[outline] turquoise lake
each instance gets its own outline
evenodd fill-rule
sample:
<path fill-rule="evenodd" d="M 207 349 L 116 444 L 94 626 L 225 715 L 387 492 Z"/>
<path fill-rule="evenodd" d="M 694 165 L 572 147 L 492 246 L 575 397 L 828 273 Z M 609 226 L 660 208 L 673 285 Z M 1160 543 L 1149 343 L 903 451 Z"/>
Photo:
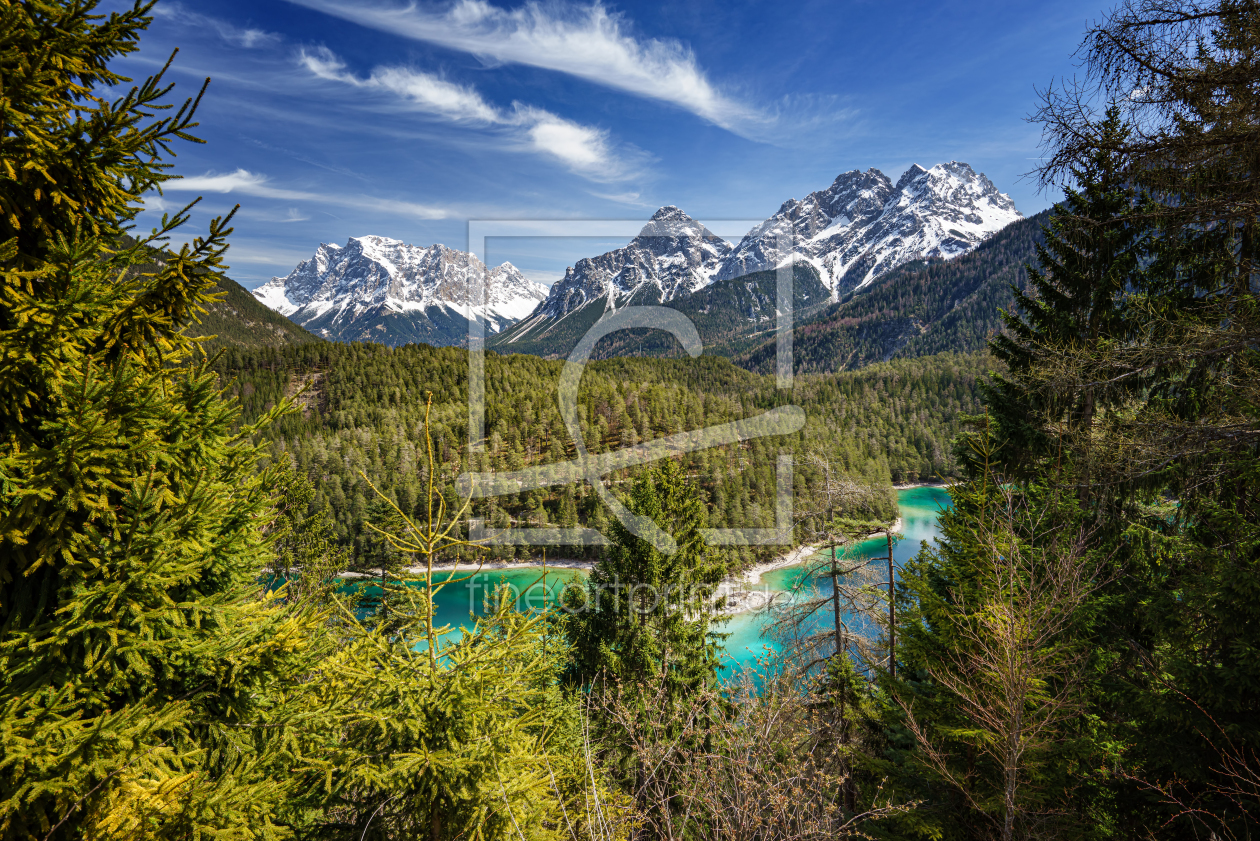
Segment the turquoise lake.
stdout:
<path fill-rule="evenodd" d="M 505 584 L 510 586 L 521 609 L 537 609 L 555 604 L 559 593 L 565 586 L 581 586 L 586 573 L 572 569 L 548 569 L 544 588 L 542 568 L 530 567 L 522 569 L 494 570 L 474 573 L 470 570 L 434 575 L 438 582 L 448 582 L 436 599 L 435 626 L 450 626 L 452 635 L 471 625 L 471 616 L 482 614 L 486 594 Z M 950 503 L 948 493 L 941 487 L 920 487 L 897 491 L 903 537 L 894 544 L 894 562 L 902 564 L 917 554 L 923 541 L 930 542 L 939 535 L 938 516 Z M 758 657 L 775 654 L 775 645 L 763 637 L 761 632 L 773 618 L 765 610 L 735 615 L 715 626 L 715 630 L 726 633 L 724 661 L 728 675 L 755 663 Z M 806 571 L 804 565 L 778 569 L 763 575 L 759 587 L 775 592 L 789 589 L 799 584 Z M 860 544 L 855 553 L 860 557 L 882 557 L 887 554 L 885 540 L 877 539 Z M 825 578 L 814 582 L 821 594 L 830 592 L 830 581 Z M 819 625 L 832 623 L 831 614 L 819 612 Z"/>
<path fill-rule="evenodd" d="M 943 487 L 916 487 L 897 491 L 903 538 L 894 542 L 893 555 L 895 564 L 899 566 L 914 557 L 919 551 L 923 541 L 932 542 L 940 533 L 938 523 L 939 514 L 950 506 L 950 497 Z M 754 664 L 758 657 L 777 653 L 777 646 L 763 637 L 762 631 L 773 618 L 764 611 L 736 614 L 717 629 L 729 635 L 725 642 L 725 657 L 730 672 Z M 762 576 L 760 585 L 773 592 L 785 591 L 799 585 L 806 571 L 806 564 L 774 570 Z M 856 549 L 854 557 L 886 557 L 887 552 L 885 539 L 864 541 Z M 831 593 L 832 589 L 829 578 L 824 576 L 812 582 L 821 594 Z M 831 611 L 819 612 L 816 622 L 820 626 L 830 626 L 833 621 Z"/>

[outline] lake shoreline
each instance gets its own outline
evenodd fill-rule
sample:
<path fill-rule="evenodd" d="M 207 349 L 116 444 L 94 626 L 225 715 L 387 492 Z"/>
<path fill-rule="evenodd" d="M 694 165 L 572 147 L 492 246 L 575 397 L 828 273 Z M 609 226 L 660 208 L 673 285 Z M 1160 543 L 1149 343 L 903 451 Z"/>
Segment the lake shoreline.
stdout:
<path fill-rule="evenodd" d="M 727 617 L 764 609 L 771 601 L 775 593 L 762 583 L 761 579 L 767 573 L 803 564 L 823 548 L 823 544 L 806 544 L 768 561 L 755 564 L 744 570 L 730 575 L 718 585 L 714 600 L 725 599 L 724 607 L 715 612 L 720 616 Z M 459 562 L 433 565 L 432 573 L 463 573 L 471 575 L 487 572 L 534 569 L 577 570 L 588 572 L 593 568 L 595 562 L 579 559 L 559 558 L 546 560 L 498 561 L 473 564 Z M 370 579 L 379 577 L 379 572 L 342 572 L 339 577 L 349 579 Z M 405 574 L 418 577 L 426 574 L 427 568 L 423 566 L 404 567 Z M 892 532 L 900 531 L 903 520 L 899 517 L 892 525 Z M 871 538 L 879 536 L 880 532 L 870 535 Z"/>

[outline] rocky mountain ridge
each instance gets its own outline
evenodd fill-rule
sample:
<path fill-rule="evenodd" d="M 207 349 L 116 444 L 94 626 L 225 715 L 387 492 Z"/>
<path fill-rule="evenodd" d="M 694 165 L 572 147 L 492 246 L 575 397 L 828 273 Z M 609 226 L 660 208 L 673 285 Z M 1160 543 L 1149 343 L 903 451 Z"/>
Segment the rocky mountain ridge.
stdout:
<path fill-rule="evenodd" d="M 794 244 L 792 254 L 816 267 L 824 284 L 836 294 L 865 287 L 878 277 L 909 262 L 937 257 L 948 259 L 967 252 L 1009 224 L 1023 218 L 1008 195 L 999 192 L 988 178 L 962 162 L 952 161 L 925 169 L 915 163 L 895 183 L 878 169 L 844 172 L 826 189 L 784 203 L 776 213 L 744 237 L 727 258 L 714 279 L 723 279 L 774 268 L 786 258 L 779 248 L 780 238 L 789 237 Z"/>
<path fill-rule="evenodd" d="M 526 318 L 510 330 L 512 337 L 504 341 L 509 345 L 525 337 L 536 340 L 546 333 L 551 324 L 575 311 L 594 306 L 602 312 L 634 304 L 664 303 L 692 293 L 710 284 L 733 247 L 675 206 L 666 206 L 657 211 L 634 239 L 626 246 L 595 257 L 581 259 L 552 286 L 545 300 Z"/>
<path fill-rule="evenodd" d="M 526 318 L 489 341 L 503 352 L 521 351 L 563 356 L 572 341 L 571 323 L 593 324 L 599 314 L 628 305 L 669 302 L 720 282 L 776 269 L 789 258 L 812 266 L 833 299 L 868 286 L 876 279 L 911 262 L 935 259 L 947 260 L 970 251 L 1013 222 L 1023 218 L 1010 198 L 967 164 L 953 161 L 926 169 L 914 164 L 894 183 L 878 169 L 844 172 L 826 189 L 783 203 L 778 212 L 745 235 L 736 247 L 713 235 L 702 225 L 675 206 L 661 207 L 631 244 L 596 257 L 579 260 L 550 290 L 546 300 Z M 743 314 L 754 321 L 765 317 L 766 312 Z"/>
<path fill-rule="evenodd" d="M 350 237 L 345 246 L 322 243 L 311 258 L 299 264 L 288 276 L 274 278 L 252 292 L 259 301 L 318 335 L 335 340 L 369 340 L 395 345 L 417 340 L 440 345 L 465 344 L 469 319 L 476 318 L 484 324 L 487 333 L 495 333 L 530 313 L 546 296 L 546 288 L 529 280 L 508 262 L 489 270 L 475 255 L 438 244 L 424 248 L 381 236 Z"/>
<path fill-rule="evenodd" d="M 326 339 L 376 341 L 397 346 L 409 341 L 461 345 L 466 343 L 468 319 L 476 318 L 485 325 L 489 345 L 500 350 L 563 355 L 577 323 L 592 325 L 605 312 L 634 304 L 662 304 L 691 296 L 712 284 L 774 270 L 790 259 L 811 266 L 832 301 L 865 289 L 877 279 L 914 261 L 951 259 L 971 251 L 1011 223 L 1023 218 L 1010 198 L 967 164 L 951 160 L 928 169 L 913 164 L 895 183 L 877 169 L 841 173 L 828 188 L 786 202 L 733 246 L 673 205 L 660 208 L 628 245 L 578 261 L 549 290 L 528 280 L 509 263 L 488 270 L 474 255 L 437 245 L 420 248 L 379 236 L 352 237 L 345 246 L 322 244 L 311 259 L 253 291 L 258 300 Z M 761 295 L 721 294 L 714 298 L 714 305 L 761 301 Z M 743 313 L 752 323 L 766 318 L 766 311 Z"/>

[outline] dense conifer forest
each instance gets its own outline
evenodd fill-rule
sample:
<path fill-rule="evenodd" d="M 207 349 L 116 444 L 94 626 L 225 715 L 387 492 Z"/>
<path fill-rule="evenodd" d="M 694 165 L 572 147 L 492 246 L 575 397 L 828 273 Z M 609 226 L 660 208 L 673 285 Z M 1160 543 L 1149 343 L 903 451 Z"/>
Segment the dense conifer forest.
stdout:
<path fill-rule="evenodd" d="M 1047 88 L 1034 115 L 1047 149 L 1037 176 L 1061 198 L 1046 218 L 1021 223 L 967 259 L 915 268 L 838 306 L 801 336 L 806 368 L 788 391 L 723 357 L 604 359 L 585 368 L 569 422 L 596 459 L 693 430 L 799 406 L 801 430 L 672 456 L 608 474 L 601 504 L 582 483 L 471 502 L 490 525 L 606 526 L 607 545 L 584 548 L 590 573 L 550 607 L 523 611 L 507 587 L 487 595 L 480 618 L 458 630 L 439 627 L 437 564 L 518 550 L 475 545 L 459 490 L 461 473 L 561 464 L 578 453 L 556 399 L 562 362 L 487 353 L 485 441 L 469 441 L 465 350 L 317 342 L 249 311 L 223 273 L 232 215 L 190 235 L 191 207 L 169 214 L 147 235 L 133 225 L 180 143 L 196 142 L 198 95 L 176 98 L 165 67 L 133 86 L 110 63 L 134 51 L 152 19 L 152 3 L 101 14 L 93 1 L 0 2 L 0 840 L 333 839 L 340 841 L 695 841 L 1252 839 L 1260 828 L 1260 19 L 1258 0 L 1126 0 L 1084 33 L 1079 79 Z M 721 682 L 718 584 L 755 557 L 708 542 L 707 525 L 771 525 L 776 462 L 794 454 L 795 540 L 825 545 L 772 615 L 776 650 L 741 680 Z M 891 482 L 953 476 L 937 542 L 896 563 Z M 199 337 L 217 322 L 225 327 L 212 357 Z M 899 307 L 928 328 L 904 332 Z M 345 574 L 371 568 L 368 588 Z"/>
<path fill-rule="evenodd" d="M 993 364 L 985 354 L 945 354 L 870 366 L 841 376 L 797 377 L 791 394 L 777 390 L 773 378 L 748 373 L 721 357 L 690 359 L 618 359 L 592 363 L 584 371 L 579 397 L 580 420 L 588 452 L 601 453 L 687 430 L 696 430 L 754 416 L 780 405 L 797 404 L 806 412 L 802 432 L 698 452 L 683 459 L 707 502 L 711 527 L 773 527 L 776 454 L 793 453 L 799 511 L 817 511 L 823 467 L 881 488 L 895 482 L 942 481 L 956 475 L 950 443 L 961 430 L 962 417 L 978 410 L 977 384 Z M 230 348 L 216 365 L 229 394 L 241 401 L 243 422 L 251 422 L 297 392 L 302 411 L 282 418 L 263 433 L 274 456 L 286 455 L 315 484 L 315 508 L 330 512 L 340 540 L 369 558 L 372 535 L 362 525 L 378 511 L 364 476 L 411 514 L 417 509 L 426 477 L 414 466 L 423 446 L 421 424 L 428 392 L 434 395 L 431 427 L 443 478 L 448 481 L 468 470 L 512 470 L 575 458 L 576 452 L 560 417 L 556 394 L 562 363 L 525 355 L 487 354 L 487 453 L 470 461 L 467 447 L 467 353 L 460 349 L 415 345 L 392 349 L 377 345 L 322 343 L 254 351 Z M 589 487 L 566 487 L 499 498 L 477 512 L 496 526 L 604 524 L 608 516 Z M 887 498 L 878 513 L 892 520 L 896 512 Z"/>

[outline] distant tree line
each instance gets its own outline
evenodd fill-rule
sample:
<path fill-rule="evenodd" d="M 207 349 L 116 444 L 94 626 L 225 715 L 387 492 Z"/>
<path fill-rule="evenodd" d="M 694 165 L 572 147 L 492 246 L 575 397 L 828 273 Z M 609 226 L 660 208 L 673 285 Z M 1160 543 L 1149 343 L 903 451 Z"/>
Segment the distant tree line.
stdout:
<path fill-rule="evenodd" d="M 607 360 L 590 364 L 582 377 L 578 409 L 586 449 L 599 454 L 669 435 L 752 417 L 780 405 L 795 403 L 805 409 L 806 427 L 794 435 L 758 439 L 683 456 L 683 462 L 708 506 L 710 528 L 773 527 L 777 454 L 795 453 L 794 491 L 800 510 L 810 510 L 820 484 L 819 459 L 841 473 L 884 488 L 895 482 L 934 481 L 956 473 L 949 441 L 960 432 L 962 416 L 978 409 L 976 387 L 992 362 L 982 355 L 947 355 L 894 362 L 839 376 L 798 378 L 791 394 L 778 392 L 772 379 L 739 369 L 724 358 Z M 486 453 L 471 458 L 467 449 L 466 352 L 460 349 L 324 343 L 258 350 L 230 349 L 215 363 L 228 393 L 239 400 L 247 423 L 302 389 L 303 411 L 283 418 L 264 431 L 271 453 L 288 460 L 316 486 L 313 510 L 326 511 L 336 525 L 337 538 L 367 563 L 379 547 L 363 524 L 376 514 L 365 477 L 408 513 L 414 513 L 427 477 L 417 461 L 426 394 L 435 394 L 431 423 L 443 483 L 469 471 L 507 471 L 573 459 L 577 453 L 560 417 L 555 393 L 562 364 L 530 356 L 487 354 Z M 608 527 L 608 515 L 589 485 L 578 484 L 512 494 L 478 503 L 473 512 L 495 528 L 511 525 Z M 880 516 L 895 519 L 895 502 L 886 493 Z M 623 485 L 636 469 L 609 476 L 614 488 Z M 731 549 L 740 563 L 753 558 L 752 549 Z M 525 548 L 500 547 L 495 555 L 510 558 Z M 591 557 L 593 548 L 565 550 Z"/>

